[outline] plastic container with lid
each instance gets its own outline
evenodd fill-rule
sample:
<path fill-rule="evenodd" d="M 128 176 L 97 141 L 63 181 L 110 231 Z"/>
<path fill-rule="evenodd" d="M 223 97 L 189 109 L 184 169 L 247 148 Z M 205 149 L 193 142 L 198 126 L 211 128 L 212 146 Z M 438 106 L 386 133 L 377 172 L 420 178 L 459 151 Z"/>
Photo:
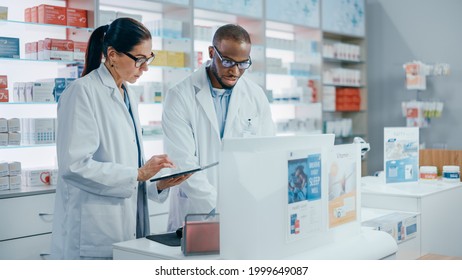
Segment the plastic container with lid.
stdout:
<path fill-rule="evenodd" d="M 444 182 L 460 182 L 460 168 L 459 166 L 449 165 L 445 165 L 447 166 L 443 166 L 443 173 L 442 177 Z"/>
<path fill-rule="evenodd" d="M 433 181 L 437 180 L 437 167 L 435 166 L 421 166 L 420 169 L 420 173 L 419 171 L 420 176 L 419 176 L 421 181 Z"/>

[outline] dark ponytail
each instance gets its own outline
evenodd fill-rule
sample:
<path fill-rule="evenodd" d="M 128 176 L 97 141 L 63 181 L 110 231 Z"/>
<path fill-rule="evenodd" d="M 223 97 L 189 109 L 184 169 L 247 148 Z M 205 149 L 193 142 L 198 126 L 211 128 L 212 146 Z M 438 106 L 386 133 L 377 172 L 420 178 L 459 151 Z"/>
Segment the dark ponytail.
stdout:
<path fill-rule="evenodd" d="M 109 25 L 101 26 L 94 30 L 90 37 L 86 53 L 85 65 L 82 73 L 82 77 L 86 75 L 100 66 L 103 55 L 107 57 L 107 48 L 110 46 L 119 52 L 129 52 L 136 46 L 145 40 L 149 40 L 152 38 L 150 32 L 142 23 L 130 18 L 118 18 Z"/>

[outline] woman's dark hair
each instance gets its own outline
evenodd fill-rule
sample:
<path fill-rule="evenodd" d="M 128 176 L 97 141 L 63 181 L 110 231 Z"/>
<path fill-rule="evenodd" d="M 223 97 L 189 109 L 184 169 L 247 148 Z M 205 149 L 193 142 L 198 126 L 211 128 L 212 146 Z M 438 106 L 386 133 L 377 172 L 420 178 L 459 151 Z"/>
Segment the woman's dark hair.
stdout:
<path fill-rule="evenodd" d="M 84 68 L 82 73 L 82 77 L 99 67 L 101 63 L 102 56 L 107 57 L 107 48 L 110 46 L 119 52 L 129 52 L 137 45 L 144 41 L 152 38 L 150 32 L 142 23 L 130 18 L 118 18 L 108 25 L 103 25 L 94 30 L 89 39 L 88 46 L 86 52 L 85 63 Z"/>

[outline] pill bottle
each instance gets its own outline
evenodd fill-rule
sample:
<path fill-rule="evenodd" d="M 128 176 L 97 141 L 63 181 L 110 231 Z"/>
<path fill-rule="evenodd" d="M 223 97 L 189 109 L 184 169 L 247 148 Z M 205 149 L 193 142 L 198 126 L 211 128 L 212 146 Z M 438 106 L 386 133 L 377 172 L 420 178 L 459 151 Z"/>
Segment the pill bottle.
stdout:
<path fill-rule="evenodd" d="M 459 166 L 449 165 L 445 165 L 447 166 L 443 166 L 443 173 L 442 177 L 444 182 L 460 182 L 460 168 Z"/>
<path fill-rule="evenodd" d="M 420 180 L 425 181 L 433 181 L 437 180 L 437 167 L 435 166 L 422 166 L 421 165 L 419 175 L 420 173 Z"/>

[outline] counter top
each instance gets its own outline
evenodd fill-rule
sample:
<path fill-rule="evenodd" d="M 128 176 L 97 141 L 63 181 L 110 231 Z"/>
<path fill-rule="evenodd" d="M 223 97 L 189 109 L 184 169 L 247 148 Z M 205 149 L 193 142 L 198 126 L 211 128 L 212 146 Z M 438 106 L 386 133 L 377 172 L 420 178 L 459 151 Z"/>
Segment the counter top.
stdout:
<path fill-rule="evenodd" d="M 393 196 L 414 197 L 423 197 L 435 194 L 440 192 L 462 187 L 462 183 L 447 183 L 440 180 L 433 182 L 398 183 L 386 184 L 383 177 L 370 176 L 366 176 L 361 178 L 361 192 L 365 194 L 377 194 Z"/>
<path fill-rule="evenodd" d="M 4 199 L 18 197 L 28 196 L 33 195 L 37 195 L 51 193 L 55 193 L 56 189 L 56 185 L 51 185 L 49 186 L 43 186 L 25 187 L 25 186 L 19 189 L 9 190 L 0 191 L 0 199 Z"/>

